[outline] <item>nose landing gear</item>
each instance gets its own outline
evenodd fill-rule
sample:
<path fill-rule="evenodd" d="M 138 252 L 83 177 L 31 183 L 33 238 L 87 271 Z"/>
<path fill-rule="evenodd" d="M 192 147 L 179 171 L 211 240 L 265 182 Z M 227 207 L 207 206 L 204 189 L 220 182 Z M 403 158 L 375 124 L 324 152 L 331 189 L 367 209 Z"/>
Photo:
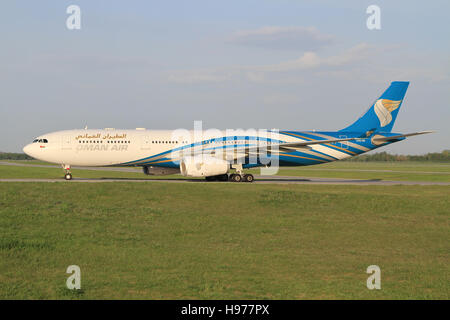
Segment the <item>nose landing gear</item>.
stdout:
<path fill-rule="evenodd" d="M 64 179 L 67 180 L 72 180 L 72 175 L 70 171 L 70 165 L 65 165 L 63 164 L 62 166 L 65 171 Z"/>

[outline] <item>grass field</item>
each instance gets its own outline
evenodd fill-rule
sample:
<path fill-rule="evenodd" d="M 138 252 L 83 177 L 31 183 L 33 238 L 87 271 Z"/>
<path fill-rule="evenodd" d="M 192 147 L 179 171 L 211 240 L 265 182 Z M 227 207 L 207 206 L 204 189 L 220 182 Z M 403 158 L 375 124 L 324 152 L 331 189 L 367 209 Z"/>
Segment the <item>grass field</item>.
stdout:
<path fill-rule="evenodd" d="M 301 167 L 281 167 L 277 175 L 305 177 L 335 178 L 350 179 L 375 179 L 401 181 L 421 181 L 444 182 L 450 182 L 450 164 L 423 162 L 412 162 L 335 162 L 313 166 Z M 47 178 L 51 179 L 64 177 L 62 168 L 45 167 L 41 168 L 37 167 L 7 166 L 0 161 L 0 178 Z M 75 178 L 131 178 L 135 179 L 184 178 L 180 175 L 168 176 L 159 177 L 155 176 L 146 176 L 141 172 L 131 172 L 109 171 L 83 170 L 74 168 L 72 171 Z M 33 161 L 6 161 L 22 164 L 52 165 L 44 162 Z M 259 174 L 259 170 L 255 169 L 250 171 L 255 174 Z"/>
<path fill-rule="evenodd" d="M 426 162 L 415 162 L 411 161 L 407 162 L 349 162 L 339 161 L 319 165 L 300 167 L 281 167 L 277 175 L 292 176 L 330 178 L 357 179 L 375 179 L 401 181 L 422 181 L 445 182 L 450 182 L 450 164 Z"/>
<path fill-rule="evenodd" d="M 217 183 L 95 183 L 0 183 L 0 299 L 130 299 L 256 299 L 450 299 L 449 186 L 378 186 L 276 185 Z M 82 291 L 74 292 L 66 289 L 66 267 L 74 264 L 80 266 Z M 367 290 L 365 268 L 374 264 L 381 267 L 382 290 Z M 8 167 L 8 170 L 35 170 L 34 177 L 42 174 L 41 168 Z M 76 174 L 123 174 L 116 172 L 100 172 L 80 170 Z"/>
<path fill-rule="evenodd" d="M 9 166 L 0 164 L 0 179 L 15 178 L 26 178 L 49 179 L 56 179 L 60 178 L 63 179 L 64 173 L 63 168 L 43 167 Z M 143 179 L 141 180 L 149 179 L 184 178 L 180 175 L 158 176 L 147 176 L 142 171 L 136 172 L 106 171 L 92 170 L 88 168 L 84 169 L 72 169 L 73 178 L 90 178 L 99 179 L 103 178 L 130 179 Z"/>

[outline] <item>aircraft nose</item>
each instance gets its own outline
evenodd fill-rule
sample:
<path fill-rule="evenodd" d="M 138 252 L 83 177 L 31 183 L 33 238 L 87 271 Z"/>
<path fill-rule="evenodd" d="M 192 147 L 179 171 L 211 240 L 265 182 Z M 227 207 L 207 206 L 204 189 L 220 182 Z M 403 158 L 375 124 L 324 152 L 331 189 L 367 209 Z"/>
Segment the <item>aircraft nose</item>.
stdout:
<path fill-rule="evenodd" d="M 32 151 L 33 147 L 32 144 L 30 144 L 26 145 L 23 149 L 23 152 L 29 156 L 33 157 L 33 153 Z"/>

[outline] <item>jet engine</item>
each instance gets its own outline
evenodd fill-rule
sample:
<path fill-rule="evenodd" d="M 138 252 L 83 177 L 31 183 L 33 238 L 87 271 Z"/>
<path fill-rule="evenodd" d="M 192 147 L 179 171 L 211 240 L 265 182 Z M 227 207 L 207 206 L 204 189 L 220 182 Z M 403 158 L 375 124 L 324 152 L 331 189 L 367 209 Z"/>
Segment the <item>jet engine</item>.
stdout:
<path fill-rule="evenodd" d="M 183 176 L 198 177 L 204 177 L 220 175 L 227 173 L 230 167 L 228 162 L 224 160 L 209 156 L 201 155 L 197 156 L 183 158 L 180 162 L 180 171 Z"/>

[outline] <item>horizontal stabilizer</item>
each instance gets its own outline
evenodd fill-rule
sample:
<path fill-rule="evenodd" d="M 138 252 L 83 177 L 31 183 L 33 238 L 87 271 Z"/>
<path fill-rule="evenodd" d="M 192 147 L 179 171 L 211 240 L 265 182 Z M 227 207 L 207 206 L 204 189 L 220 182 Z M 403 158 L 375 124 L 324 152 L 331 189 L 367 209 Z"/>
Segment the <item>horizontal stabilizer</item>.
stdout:
<path fill-rule="evenodd" d="M 380 143 L 381 142 L 386 142 L 395 140 L 412 136 L 426 134 L 435 132 L 433 131 L 422 131 L 420 132 L 411 133 L 405 134 L 392 136 L 386 137 L 378 136 L 380 137 L 375 136 L 372 141 Z"/>

